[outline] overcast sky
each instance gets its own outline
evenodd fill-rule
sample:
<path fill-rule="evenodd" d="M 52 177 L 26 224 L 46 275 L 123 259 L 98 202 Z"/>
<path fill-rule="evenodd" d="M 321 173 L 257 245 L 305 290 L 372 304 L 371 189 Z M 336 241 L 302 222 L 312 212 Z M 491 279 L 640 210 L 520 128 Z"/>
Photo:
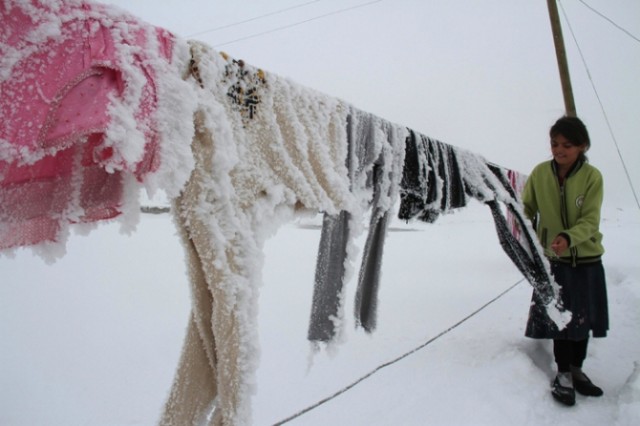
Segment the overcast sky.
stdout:
<path fill-rule="evenodd" d="M 166 0 L 162 2 L 118 0 L 106 2 L 117 5 L 151 23 L 169 29 L 181 37 L 197 39 L 246 62 L 347 101 L 360 108 L 448 143 L 472 150 L 501 165 L 528 173 L 535 164 L 549 158 L 547 128 L 565 112 L 546 3 L 542 0 L 428 0 L 315 0 L 232 1 L 228 0 Z M 591 162 L 603 171 L 606 187 L 605 208 L 640 214 L 626 174 L 630 175 L 637 194 L 640 190 L 640 41 L 640 2 L 636 0 L 562 0 L 568 21 L 561 17 L 578 114 L 586 123 L 592 136 Z M 585 67 L 568 25 L 572 28 L 589 71 Z M 631 36 L 592 10 L 587 5 L 600 12 Z"/>

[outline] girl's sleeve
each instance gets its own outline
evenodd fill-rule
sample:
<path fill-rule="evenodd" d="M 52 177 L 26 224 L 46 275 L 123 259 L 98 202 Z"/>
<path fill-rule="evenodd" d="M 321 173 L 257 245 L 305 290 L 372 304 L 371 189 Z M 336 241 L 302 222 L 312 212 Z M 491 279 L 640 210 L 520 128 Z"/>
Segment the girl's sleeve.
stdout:
<path fill-rule="evenodd" d="M 603 200 L 603 196 L 604 188 L 602 174 L 595 168 L 589 179 L 585 193 L 580 214 L 574 226 L 564 232 L 570 236 L 570 245 L 573 247 L 591 238 L 599 232 L 599 227 L 601 216 L 601 208 Z"/>

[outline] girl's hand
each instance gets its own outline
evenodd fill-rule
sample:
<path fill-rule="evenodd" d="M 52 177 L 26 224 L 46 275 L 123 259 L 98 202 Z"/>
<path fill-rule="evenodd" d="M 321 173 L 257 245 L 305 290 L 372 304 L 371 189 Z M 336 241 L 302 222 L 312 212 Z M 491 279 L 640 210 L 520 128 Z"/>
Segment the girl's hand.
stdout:
<path fill-rule="evenodd" d="M 568 241 L 564 236 L 560 235 L 559 235 L 555 237 L 550 246 L 554 253 L 558 256 L 566 250 L 568 249 L 569 245 Z"/>

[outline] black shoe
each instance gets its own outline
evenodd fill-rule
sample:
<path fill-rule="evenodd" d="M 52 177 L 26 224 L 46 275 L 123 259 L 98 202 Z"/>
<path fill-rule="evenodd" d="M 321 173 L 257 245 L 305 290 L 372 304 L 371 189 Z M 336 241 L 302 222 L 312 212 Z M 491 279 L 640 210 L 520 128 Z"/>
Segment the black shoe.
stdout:
<path fill-rule="evenodd" d="M 587 396 L 591 396 L 598 397 L 603 395 L 603 390 L 597 386 L 593 384 L 587 376 L 582 373 L 583 378 L 579 379 L 574 376 L 573 379 L 574 386 L 576 391 L 582 395 Z"/>
<path fill-rule="evenodd" d="M 566 387 L 561 385 L 558 377 L 556 377 L 553 383 L 552 388 L 552 395 L 556 400 L 565 405 L 569 406 L 573 406 L 575 403 L 575 392 L 573 387 Z"/>

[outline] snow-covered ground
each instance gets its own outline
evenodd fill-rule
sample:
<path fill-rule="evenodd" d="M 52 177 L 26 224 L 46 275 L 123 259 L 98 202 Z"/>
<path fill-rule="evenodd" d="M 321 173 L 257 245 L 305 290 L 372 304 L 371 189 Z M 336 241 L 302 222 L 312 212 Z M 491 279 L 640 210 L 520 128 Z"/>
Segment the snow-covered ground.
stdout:
<path fill-rule="evenodd" d="M 550 397 L 549 386 L 554 367 L 548 342 L 528 339 L 523 336 L 531 289 L 499 247 L 488 208 L 476 203 L 431 225 L 393 222 L 385 249 L 377 331 L 369 335 L 355 328 L 349 310 L 344 341 L 330 351 L 313 352 L 306 338 L 321 217 L 301 219 L 283 227 L 267 244 L 259 317 L 261 355 L 253 406 L 255 425 L 269 425 L 285 419 L 361 381 L 344 392 L 290 422 L 299 425 L 537 425 L 635 425 L 640 418 L 640 279 L 637 255 L 640 251 L 640 220 L 606 216 L 602 223 L 608 249 L 605 259 L 611 311 L 611 333 L 606 339 L 592 339 L 586 370 L 605 391 L 603 398 L 579 397 L 575 408 L 560 406 Z M 0 335 L 3 341 L 0 356 L 0 425 L 152 425 L 157 421 L 177 364 L 190 304 L 182 250 L 169 215 L 143 215 L 137 231 L 130 236 L 121 235 L 117 224 L 103 225 L 87 236 L 72 236 L 66 257 L 49 266 L 26 250 L 13 258 L 0 258 Z M 349 282 L 347 307 L 352 306 L 355 282 Z"/>
<path fill-rule="evenodd" d="M 628 183 L 640 184 L 638 116 L 640 49 L 635 41 L 578 2 L 565 0 L 564 4 L 590 70 L 586 73 L 565 22 L 565 34 L 578 111 L 589 127 L 594 145 L 589 157 L 605 176 L 605 206 L 602 224 L 611 319 L 610 336 L 592 340 L 585 370 L 606 392 L 602 398 L 579 397 L 575 408 L 558 406 L 548 393 L 554 367 L 549 343 L 523 338 L 531 289 L 499 247 L 488 208 L 476 204 L 431 224 L 394 222 L 386 243 L 379 306 L 378 330 L 370 336 L 354 328 L 350 310 L 344 342 L 329 351 L 313 352 L 306 339 L 320 220 L 320 216 L 286 224 L 267 242 L 259 309 L 260 361 L 252 410 L 256 426 L 274 424 L 340 393 L 290 422 L 299 425 L 565 425 L 640 424 L 640 211 Z M 545 2 L 477 1 L 436 2 L 400 1 L 246 1 L 242 2 L 117 0 L 112 2 L 149 21 L 187 37 L 195 37 L 250 63 L 348 101 L 362 109 L 457 146 L 472 150 L 503 166 L 526 172 L 548 156 L 547 129 L 563 108 Z M 166 215 L 143 215 L 135 233 L 121 236 L 118 223 L 103 224 L 86 236 L 71 237 L 64 257 L 50 266 L 29 251 L 20 251 L 12 258 L 0 257 L 0 425 L 155 425 L 176 368 L 190 304 L 183 252 L 170 217 Z M 594 0 L 588 3 L 638 36 L 639 2 Z M 353 305 L 354 282 L 349 282 L 347 308 Z M 604 118 L 598 101 L 603 103 L 609 117 Z M 599 101 L 591 86 L 591 79 L 599 90 Z M 209 31 L 234 22 L 232 27 Z"/>

